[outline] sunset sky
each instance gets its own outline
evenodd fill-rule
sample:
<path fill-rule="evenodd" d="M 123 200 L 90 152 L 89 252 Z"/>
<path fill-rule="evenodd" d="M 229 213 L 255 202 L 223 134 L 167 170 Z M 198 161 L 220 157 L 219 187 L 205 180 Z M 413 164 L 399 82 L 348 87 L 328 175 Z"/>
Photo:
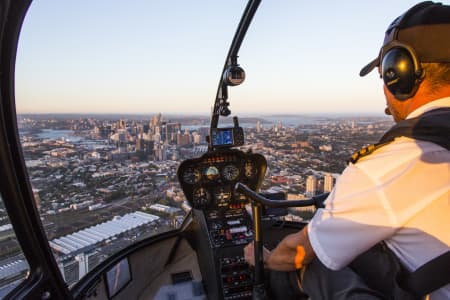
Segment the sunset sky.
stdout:
<path fill-rule="evenodd" d="M 44 0 L 33 2 L 24 21 L 19 43 L 16 66 L 16 103 L 18 113 L 154 113 L 210 113 L 226 54 L 246 3 L 240 0 L 224 1 L 199 0 L 155 1 L 146 0 L 134 1 L 85 0 L 71 1 Z M 232 114 L 287 113 L 366 113 L 381 114 L 385 106 L 381 80 L 375 72 L 361 79 L 358 74 L 360 69 L 377 55 L 386 29 L 391 21 L 418 1 L 312 1 L 294 0 L 272 1 L 262 2 L 241 48 L 239 62 L 246 71 L 247 77 L 243 85 L 229 89 Z"/>

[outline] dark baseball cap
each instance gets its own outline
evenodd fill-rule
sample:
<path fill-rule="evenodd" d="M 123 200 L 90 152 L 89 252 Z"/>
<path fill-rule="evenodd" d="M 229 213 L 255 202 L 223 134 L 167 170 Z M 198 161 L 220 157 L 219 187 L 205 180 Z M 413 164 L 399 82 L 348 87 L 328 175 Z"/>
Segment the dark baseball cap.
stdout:
<path fill-rule="evenodd" d="M 403 47 L 407 48 L 413 52 L 419 62 L 426 63 L 432 62 L 437 63 L 450 62 L 450 6 L 430 1 L 426 1 L 417 4 L 411 8 L 392 22 L 386 31 L 384 41 L 377 58 L 376 58 L 360 70 L 360 76 L 365 76 L 375 68 L 379 66 L 384 56 L 388 50 L 397 47 Z"/>

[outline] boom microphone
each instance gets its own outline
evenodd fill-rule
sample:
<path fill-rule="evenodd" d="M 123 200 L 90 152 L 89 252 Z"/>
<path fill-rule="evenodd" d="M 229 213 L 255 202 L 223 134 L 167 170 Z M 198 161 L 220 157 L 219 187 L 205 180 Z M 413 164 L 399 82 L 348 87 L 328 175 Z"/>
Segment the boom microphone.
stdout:
<path fill-rule="evenodd" d="M 388 115 L 392 115 L 388 107 L 386 107 L 384 111 L 385 114 Z"/>

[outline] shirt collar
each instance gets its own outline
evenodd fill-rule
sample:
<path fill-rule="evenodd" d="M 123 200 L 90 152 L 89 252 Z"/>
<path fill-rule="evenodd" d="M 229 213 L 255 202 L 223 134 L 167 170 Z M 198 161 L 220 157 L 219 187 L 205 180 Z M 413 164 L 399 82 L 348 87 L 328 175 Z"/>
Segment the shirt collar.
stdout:
<path fill-rule="evenodd" d="M 450 97 L 446 97 L 446 98 L 437 99 L 419 107 L 408 115 L 406 119 L 414 118 L 419 116 L 426 112 L 436 109 L 444 107 L 450 107 Z"/>

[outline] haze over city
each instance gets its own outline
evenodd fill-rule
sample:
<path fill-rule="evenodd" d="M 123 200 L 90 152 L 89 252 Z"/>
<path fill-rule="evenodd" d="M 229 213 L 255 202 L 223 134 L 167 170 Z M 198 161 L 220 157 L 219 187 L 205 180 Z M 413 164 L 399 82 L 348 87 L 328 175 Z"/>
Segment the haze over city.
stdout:
<path fill-rule="evenodd" d="M 245 3 L 241 1 L 212 2 L 208 1 L 135 1 L 128 3 L 117 1 L 78 1 L 74 2 L 36 1 L 31 6 L 24 22 L 20 37 L 16 64 L 16 103 L 18 113 L 193 113 L 208 114 L 213 103 L 223 63 Z M 382 115 L 385 105 L 382 84 L 375 71 L 366 78 L 359 78 L 359 70 L 378 54 L 384 32 L 390 22 L 417 1 L 379 1 L 375 2 L 357 1 L 312 3 L 301 1 L 263 1 L 241 47 L 239 62 L 248 73 L 244 85 L 230 89 L 231 108 L 234 114 L 247 113 L 369 113 Z"/>

